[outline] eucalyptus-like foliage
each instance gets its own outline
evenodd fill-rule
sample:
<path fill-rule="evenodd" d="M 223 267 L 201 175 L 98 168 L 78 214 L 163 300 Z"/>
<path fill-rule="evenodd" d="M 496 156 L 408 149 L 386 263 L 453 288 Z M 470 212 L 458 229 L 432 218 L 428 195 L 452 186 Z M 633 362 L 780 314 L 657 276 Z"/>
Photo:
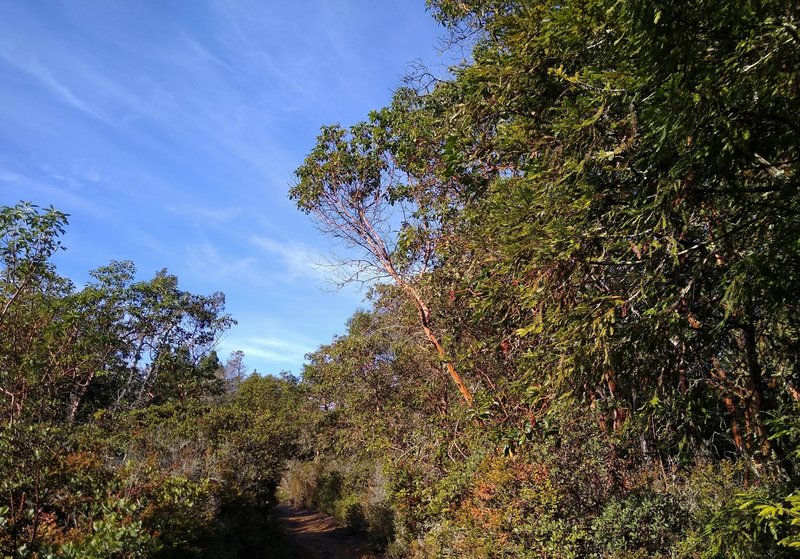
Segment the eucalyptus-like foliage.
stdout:
<path fill-rule="evenodd" d="M 793 469 L 785 460 L 787 450 L 771 442 L 767 419 L 798 396 L 795 305 L 798 288 L 798 122 L 800 118 L 796 74 L 799 50 L 796 7 L 790 2 L 498 2 L 441 2 L 431 2 L 439 18 L 453 28 L 478 30 L 473 62 L 455 70 L 455 79 L 439 84 L 411 109 L 441 127 L 433 136 L 449 138 L 435 148 L 440 184 L 458 181 L 462 189 L 448 189 L 459 212 L 448 217 L 455 233 L 440 258 L 440 275 L 455 281 L 452 292 L 474 294 L 463 298 L 477 326 L 490 319 L 498 325 L 496 341 L 519 349 L 523 383 L 548 383 L 556 393 L 570 392 L 590 401 L 609 402 L 620 418 L 639 411 L 656 421 L 650 435 L 685 449 L 686 442 L 708 440 L 719 428 L 727 431 L 730 442 L 709 451 L 725 452 L 732 447 Z"/>
<path fill-rule="evenodd" d="M 800 100 L 797 68 L 800 64 L 800 18 L 795 2 L 748 0 L 743 2 L 608 0 L 575 1 L 431 0 L 428 4 L 456 41 L 471 49 L 471 58 L 441 77 L 425 76 L 397 92 L 391 106 L 372 114 L 367 126 L 381 164 L 370 176 L 394 194 L 381 200 L 417 200 L 405 248 L 425 239 L 435 239 L 430 265 L 414 281 L 430 310 L 427 321 L 457 368 L 468 372 L 475 395 L 472 415 L 485 434 L 514 464 L 496 466 L 477 443 L 451 466 L 399 473 L 398 510 L 407 510 L 421 547 L 410 544 L 409 556 L 522 556 L 526 548 L 554 556 L 788 556 L 796 543 L 797 433 L 800 265 Z M 300 172 L 319 171 L 330 181 L 348 176 L 326 167 L 331 150 L 318 146 Z M 337 376 L 342 385 L 372 358 L 352 350 Z M 612 527 L 650 517 L 653 531 L 637 530 L 629 540 Z M 611 476 L 608 494 L 594 494 L 583 476 Z M 610 455 L 584 443 L 594 424 Z M 511 527 L 502 521 L 520 508 L 528 511 Z M 679 515 L 685 523 L 657 525 L 666 515 Z M 391 182 L 390 169 L 401 169 L 403 180 Z M 576 471 L 561 468 L 573 457 Z M 437 479 L 432 490 L 419 480 Z M 526 475 L 538 476 L 535 490 Z"/>

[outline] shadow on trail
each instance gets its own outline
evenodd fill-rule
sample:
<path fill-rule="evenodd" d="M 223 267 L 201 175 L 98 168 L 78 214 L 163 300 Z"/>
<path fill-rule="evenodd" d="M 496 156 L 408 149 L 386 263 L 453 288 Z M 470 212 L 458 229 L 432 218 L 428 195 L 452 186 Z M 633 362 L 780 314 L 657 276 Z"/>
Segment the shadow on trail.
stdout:
<path fill-rule="evenodd" d="M 287 559 L 379 559 L 383 556 L 372 551 L 363 534 L 354 534 L 323 513 L 293 508 L 285 504 L 274 507 L 273 512 L 274 517 L 284 533 L 284 540 L 291 548 L 286 550 Z"/>

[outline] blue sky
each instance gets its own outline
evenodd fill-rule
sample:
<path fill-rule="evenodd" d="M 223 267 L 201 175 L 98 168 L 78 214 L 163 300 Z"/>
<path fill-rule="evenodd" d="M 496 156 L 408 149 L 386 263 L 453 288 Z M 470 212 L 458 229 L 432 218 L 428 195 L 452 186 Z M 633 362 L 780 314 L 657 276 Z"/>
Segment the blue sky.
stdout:
<path fill-rule="evenodd" d="M 320 125 L 332 123 L 352 124 L 388 102 L 407 65 L 419 58 L 433 67 L 442 65 L 436 47 L 442 31 L 425 10 L 424 1 L 329 0 L 261 1 L 238 0 L 132 1 L 50 1 L 6 0 L 0 8 L 0 205 L 25 199 L 43 206 L 52 205 L 72 215 L 64 241 L 68 250 L 57 258 L 59 271 L 81 284 L 90 270 L 114 260 L 133 260 L 144 279 L 163 267 L 179 276 L 182 288 L 198 293 L 225 292 L 228 310 L 239 322 L 222 341 L 220 354 L 242 349 L 249 367 L 264 373 L 301 372 L 303 355 L 343 331 L 346 318 L 361 304 L 362 294 L 350 287 L 335 293 L 318 264 L 331 247 L 286 197 L 293 172 L 311 147 Z"/>

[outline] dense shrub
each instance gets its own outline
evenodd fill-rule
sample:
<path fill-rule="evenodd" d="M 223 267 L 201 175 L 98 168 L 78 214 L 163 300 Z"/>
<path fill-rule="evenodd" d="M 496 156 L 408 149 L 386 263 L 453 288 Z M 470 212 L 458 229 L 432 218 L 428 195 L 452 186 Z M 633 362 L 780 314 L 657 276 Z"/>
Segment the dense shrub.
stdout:
<path fill-rule="evenodd" d="M 321 473 L 321 465 L 318 461 L 310 462 L 305 462 L 298 460 L 290 460 L 278 486 L 277 495 L 280 500 L 289 503 L 294 506 L 307 508 L 314 505 L 317 488 Z"/>
<path fill-rule="evenodd" d="M 592 523 L 592 545 L 603 557 L 616 558 L 658 558 L 674 556 L 673 546 L 683 539 L 683 533 L 688 525 L 688 513 L 671 495 L 644 490 L 639 490 L 619 499 L 610 501 Z"/>

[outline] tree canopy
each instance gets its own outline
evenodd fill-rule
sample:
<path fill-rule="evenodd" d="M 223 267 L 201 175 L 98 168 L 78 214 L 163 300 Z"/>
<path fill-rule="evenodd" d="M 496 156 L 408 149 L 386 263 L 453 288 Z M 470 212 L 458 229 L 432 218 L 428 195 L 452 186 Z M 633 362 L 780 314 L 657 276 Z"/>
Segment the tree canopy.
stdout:
<path fill-rule="evenodd" d="M 405 279 L 421 294 L 430 313 L 428 323 L 475 398 L 469 409 L 457 411 L 435 440 L 448 459 L 437 464 L 409 431 L 387 444 L 402 447 L 391 466 L 438 479 L 434 490 L 403 489 L 427 504 L 424 513 L 403 509 L 421 543 L 417 556 L 635 556 L 618 553 L 676 554 L 695 557 L 781 555 L 798 542 L 788 519 L 796 515 L 798 386 L 797 308 L 800 216 L 798 184 L 798 13 L 793 2 L 528 2 L 440 0 L 428 5 L 449 31 L 451 44 L 470 45 L 472 58 L 441 78 L 422 71 L 396 92 L 392 103 L 351 128 L 327 127 L 303 166 L 291 195 L 305 211 L 318 212 L 317 200 L 335 194 L 342 204 L 365 200 L 382 211 L 410 207 L 401 223 L 382 219 L 392 241 L 383 258 L 414 264 L 423 253 L 426 266 L 407 266 Z M 335 374 L 341 387 L 363 382 L 357 394 L 370 394 L 370 379 L 356 373 L 376 358 L 359 350 L 373 337 L 352 330 L 311 362 L 308 381 L 323 391 Z M 640 515 L 690 515 L 666 540 L 619 541 L 622 536 L 600 533 Z M 680 495 L 708 464 L 729 493 L 721 507 L 699 514 Z M 545 468 L 553 495 L 530 494 L 525 481 L 499 482 L 497 476 L 523 476 L 526 468 Z M 604 493 L 570 502 L 566 496 L 607 475 Z M 518 520 L 532 531 L 484 518 L 486 507 L 500 515 L 527 509 Z M 494 491 L 512 492 L 495 504 L 474 487 L 483 482 Z M 564 548 L 522 552 L 548 539 L 572 542 Z M 323 217 L 323 231 L 336 236 L 353 229 Z M 522 463 L 491 462 L 487 445 Z M 374 317 L 383 320 L 388 291 L 380 295 Z M 573 532 L 559 532 L 557 518 L 571 518 Z M 480 538 L 481 526 L 497 531 L 490 544 Z M 605 449 L 591 446 L 584 438 L 604 441 Z M 551 497 L 561 505 L 537 510 Z M 414 451 L 428 462 L 407 462 Z M 455 502 L 446 511 L 436 498 Z M 425 427 L 408 425 L 410 431 L 423 434 Z"/>
<path fill-rule="evenodd" d="M 706 559 L 795 556 L 800 543 L 800 183 L 799 13 L 795 2 L 747 0 L 741 2 L 429 0 L 429 8 L 448 33 L 447 44 L 470 51 L 469 58 L 440 76 L 421 68 L 396 91 L 390 104 L 352 126 L 326 125 L 296 175 L 288 196 L 341 248 L 342 279 L 367 282 L 370 295 L 342 334 L 309 354 L 302 376 L 246 376 L 241 352 L 221 363 L 214 349 L 219 335 L 232 324 L 221 294 L 197 295 L 181 290 L 176 277 L 164 271 L 143 282 L 129 262 L 111 262 L 78 289 L 51 265 L 68 216 L 26 204 L 0 209 L 0 472 L 0 554 L 11 557 L 254 557 L 278 550 L 268 508 L 278 499 L 328 512 L 393 559 L 435 557 L 667 558 Z"/>

